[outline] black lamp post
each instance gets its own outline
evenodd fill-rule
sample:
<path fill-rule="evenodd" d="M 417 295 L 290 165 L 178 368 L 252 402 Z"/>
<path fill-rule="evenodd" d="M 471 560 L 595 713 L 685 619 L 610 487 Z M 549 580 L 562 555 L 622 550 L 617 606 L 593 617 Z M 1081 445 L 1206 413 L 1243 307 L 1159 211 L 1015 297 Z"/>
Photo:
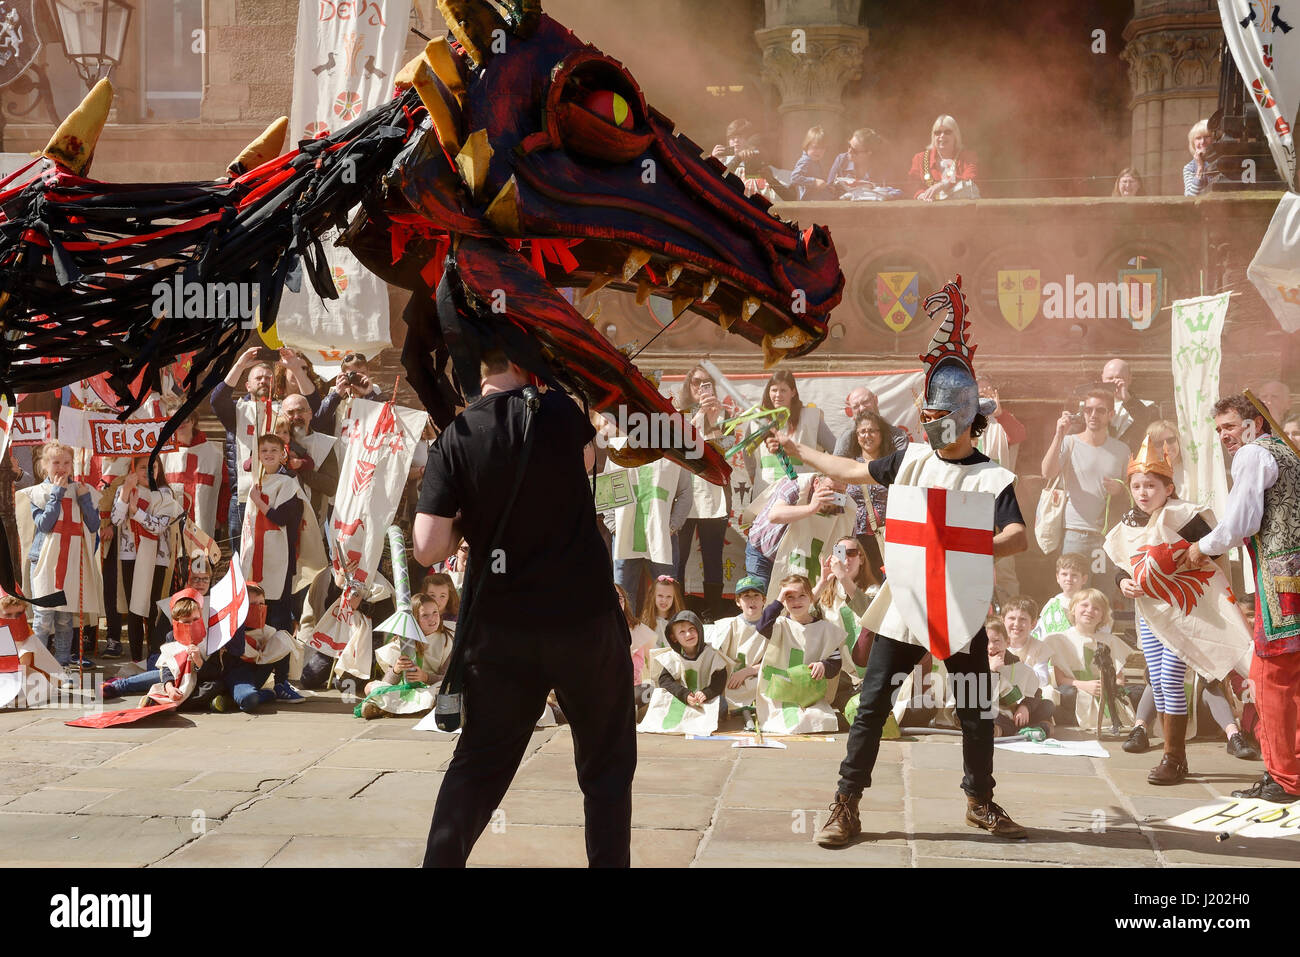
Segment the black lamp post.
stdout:
<path fill-rule="evenodd" d="M 50 0 L 50 6 L 66 55 L 73 63 L 88 88 L 107 76 L 121 60 L 132 10 L 123 0 Z"/>

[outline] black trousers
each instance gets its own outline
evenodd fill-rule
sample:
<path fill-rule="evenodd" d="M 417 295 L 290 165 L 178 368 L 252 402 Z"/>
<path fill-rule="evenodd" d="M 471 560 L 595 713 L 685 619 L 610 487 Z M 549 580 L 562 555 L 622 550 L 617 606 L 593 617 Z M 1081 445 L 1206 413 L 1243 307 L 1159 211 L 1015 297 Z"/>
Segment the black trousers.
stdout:
<path fill-rule="evenodd" d="M 871 784 L 871 774 L 878 755 L 881 732 L 903 681 L 928 651 L 924 648 L 877 635 L 874 640 L 862 684 L 858 710 L 849 732 L 846 758 L 840 768 L 839 793 L 857 797 Z M 961 726 L 964 774 L 960 788 L 969 796 L 984 798 L 991 796 L 995 783 L 992 775 L 994 728 L 993 694 L 987 656 L 987 635 L 982 627 L 972 640 L 967 651 L 951 655 L 944 663 L 955 686 L 957 706 L 955 710 Z"/>
<path fill-rule="evenodd" d="M 636 749 L 629 633 L 621 612 L 616 609 L 604 617 L 557 628 L 474 628 L 472 649 L 465 669 L 466 722 L 437 798 L 424 861 L 424 867 L 464 867 L 472 849 L 508 789 L 529 742 L 550 690 L 554 689 L 573 734 L 577 775 L 584 798 L 587 857 L 592 867 L 630 867 L 631 789 L 636 763 Z"/>

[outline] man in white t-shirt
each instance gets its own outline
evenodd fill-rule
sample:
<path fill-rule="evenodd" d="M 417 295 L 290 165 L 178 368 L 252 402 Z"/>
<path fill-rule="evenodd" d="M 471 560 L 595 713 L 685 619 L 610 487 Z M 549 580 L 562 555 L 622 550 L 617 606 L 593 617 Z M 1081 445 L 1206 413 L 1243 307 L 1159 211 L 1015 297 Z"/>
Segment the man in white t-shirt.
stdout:
<path fill-rule="evenodd" d="M 1068 499 L 1065 512 L 1065 529 L 1062 554 L 1082 554 L 1090 564 L 1096 585 L 1114 601 L 1113 573 L 1103 548 L 1105 531 L 1118 520 L 1124 508 L 1125 485 L 1123 481 L 1129 457 L 1129 447 L 1108 433 L 1113 414 L 1113 400 L 1107 389 L 1095 388 L 1086 393 L 1082 410 L 1084 431 L 1076 435 L 1067 435 L 1074 414 L 1064 411 L 1057 423 L 1055 434 L 1042 460 L 1042 474 L 1049 483 L 1060 473 Z"/>

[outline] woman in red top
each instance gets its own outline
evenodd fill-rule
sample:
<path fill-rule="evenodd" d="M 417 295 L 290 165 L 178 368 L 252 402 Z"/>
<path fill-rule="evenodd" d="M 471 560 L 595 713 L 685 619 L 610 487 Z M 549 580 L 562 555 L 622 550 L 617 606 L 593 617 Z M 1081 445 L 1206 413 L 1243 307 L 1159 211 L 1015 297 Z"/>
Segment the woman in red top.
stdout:
<path fill-rule="evenodd" d="M 909 176 L 915 189 L 915 198 L 927 202 L 942 198 L 941 193 L 951 194 L 956 183 L 967 181 L 975 181 L 977 174 L 977 161 L 974 153 L 963 149 L 960 131 L 954 117 L 942 114 L 934 121 L 929 148 L 916 154 L 912 160 Z"/>

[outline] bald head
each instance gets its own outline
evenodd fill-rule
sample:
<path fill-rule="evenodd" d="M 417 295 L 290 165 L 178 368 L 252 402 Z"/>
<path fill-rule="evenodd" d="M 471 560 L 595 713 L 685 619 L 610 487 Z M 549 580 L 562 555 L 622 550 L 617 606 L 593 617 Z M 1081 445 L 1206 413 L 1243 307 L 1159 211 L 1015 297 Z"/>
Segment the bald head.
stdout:
<path fill-rule="evenodd" d="M 866 387 L 859 387 L 850 391 L 845 400 L 845 416 L 852 420 L 859 414 L 864 411 L 878 412 L 878 396 Z"/>
<path fill-rule="evenodd" d="M 1115 358 L 1108 361 L 1103 368 L 1102 381 L 1108 384 L 1114 384 L 1122 381 L 1126 386 L 1131 383 L 1132 379 L 1131 367 L 1125 359 Z"/>
<path fill-rule="evenodd" d="M 285 396 L 281 404 L 281 413 L 289 420 L 294 431 L 305 433 L 308 429 L 312 414 L 309 402 L 305 396 L 296 393 Z"/>
<path fill-rule="evenodd" d="M 1256 397 L 1265 404 L 1274 420 L 1282 424 L 1290 409 L 1291 403 L 1290 391 L 1286 384 L 1277 380 L 1271 380 L 1262 384 L 1255 393 Z"/>

